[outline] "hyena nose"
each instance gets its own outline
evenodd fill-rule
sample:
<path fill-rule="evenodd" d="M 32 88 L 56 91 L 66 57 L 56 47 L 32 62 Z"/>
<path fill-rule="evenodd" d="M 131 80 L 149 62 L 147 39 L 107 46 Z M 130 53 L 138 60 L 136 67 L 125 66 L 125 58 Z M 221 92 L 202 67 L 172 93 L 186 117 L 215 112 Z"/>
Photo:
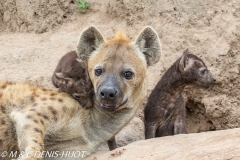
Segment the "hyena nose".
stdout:
<path fill-rule="evenodd" d="M 216 80 L 214 77 L 213 79 L 214 83 Z"/>
<path fill-rule="evenodd" d="M 108 100 L 114 100 L 116 98 L 117 94 L 118 93 L 116 88 L 115 87 L 111 87 L 107 86 L 102 88 L 101 87 L 99 95 L 101 99 Z"/>

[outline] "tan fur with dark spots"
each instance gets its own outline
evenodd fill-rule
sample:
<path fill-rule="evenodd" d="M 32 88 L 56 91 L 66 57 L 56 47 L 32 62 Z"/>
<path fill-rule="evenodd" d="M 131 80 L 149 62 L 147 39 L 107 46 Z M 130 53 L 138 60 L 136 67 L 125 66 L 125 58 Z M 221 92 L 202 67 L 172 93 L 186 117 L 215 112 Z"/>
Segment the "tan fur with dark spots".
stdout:
<path fill-rule="evenodd" d="M 4 151 L 9 151 L 16 150 L 17 148 L 24 152 L 27 147 L 31 146 L 32 150 L 35 151 L 44 150 L 43 146 L 44 142 L 44 137 L 48 137 L 48 135 L 60 130 L 64 130 L 68 136 L 64 137 L 62 140 L 76 138 L 76 136 L 71 136 L 71 132 L 79 132 L 77 127 L 73 130 L 69 130 L 69 123 L 72 122 L 72 119 L 69 115 L 78 117 L 75 121 L 77 125 L 77 120 L 81 122 L 81 116 L 85 114 L 84 109 L 80 106 L 78 102 L 73 99 L 67 94 L 59 92 L 44 90 L 40 88 L 28 84 L 20 83 L 12 84 L 8 83 L 4 83 L 5 88 L 0 90 L 1 95 L 0 102 L 1 107 L 0 116 L 1 123 L 0 128 L 0 153 Z M 43 95 L 44 99 L 40 96 L 34 98 L 33 102 L 30 97 L 33 93 L 37 93 L 39 95 Z M 41 105 L 44 101 L 49 105 Z M 51 100 L 50 97 L 55 97 L 55 100 Z M 62 137 L 57 137 L 60 142 Z M 4 84 L 0 81 L 0 87 Z M 66 107 L 63 113 L 62 107 Z M 56 118 L 60 120 L 57 121 L 53 120 Z"/>
<path fill-rule="evenodd" d="M 95 94 L 94 101 L 95 103 L 93 108 L 85 109 L 75 100 L 70 95 L 60 92 L 46 90 L 29 84 L 21 83 L 5 83 L 0 82 L 0 105 L 2 108 L 0 112 L 0 120 L 6 120 L 1 122 L 0 139 L 0 151 L 8 151 L 16 149 L 30 153 L 18 159 L 22 160 L 41 159 L 41 157 L 34 157 L 34 153 L 38 151 L 86 151 L 86 156 L 92 154 L 98 147 L 102 143 L 110 139 L 126 125 L 132 118 L 141 104 L 146 94 L 147 84 L 146 74 L 147 66 L 154 64 L 159 60 L 161 49 L 160 42 L 156 33 L 152 28 L 147 27 L 143 30 L 135 43 L 130 42 L 124 35 L 119 34 L 115 39 L 105 42 L 97 28 L 90 27 L 84 31 L 80 37 L 77 49 L 77 53 L 88 61 L 89 74 L 94 86 Z M 100 84 L 106 80 L 106 76 L 98 76 L 94 75 L 95 70 L 99 65 L 103 65 L 107 76 L 114 76 L 117 81 L 117 85 L 121 91 L 121 96 L 115 102 L 120 102 L 121 98 L 128 100 L 112 111 L 103 110 L 102 106 L 99 104 L 97 91 L 99 90 Z M 135 75 L 129 80 L 122 78 L 122 73 L 126 68 L 131 70 Z M 6 131 L 10 133 L 8 138 L 6 135 Z M 70 157 L 66 159 L 76 159 Z"/>

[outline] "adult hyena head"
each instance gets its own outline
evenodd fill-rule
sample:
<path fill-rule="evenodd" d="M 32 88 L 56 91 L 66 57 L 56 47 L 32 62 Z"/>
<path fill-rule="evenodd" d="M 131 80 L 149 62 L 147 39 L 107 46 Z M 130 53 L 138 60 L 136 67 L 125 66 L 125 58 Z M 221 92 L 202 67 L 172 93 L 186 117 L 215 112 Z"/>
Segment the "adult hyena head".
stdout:
<path fill-rule="evenodd" d="M 95 95 L 95 100 L 100 108 L 105 111 L 114 111 L 126 108 L 136 107 L 133 103 L 138 100 L 141 101 L 142 94 L 145 94 L 146 88 L 144 87 L 145 83 L 147 67 L 154 64 L 160 59 L 161 47 L 160 41 L 155 31 L 150 27 L 144 28 L 134 43 L 131 42 L 123 33 L 119 32 L 115 38 L 105 41 L 99 31 L 95 27 L 90 27 L 84 31 L 80 37 L 77 48 L 77 52 L 79 56 L 88 61 L 88 67 L 89 75 L 94 87 Z"/>

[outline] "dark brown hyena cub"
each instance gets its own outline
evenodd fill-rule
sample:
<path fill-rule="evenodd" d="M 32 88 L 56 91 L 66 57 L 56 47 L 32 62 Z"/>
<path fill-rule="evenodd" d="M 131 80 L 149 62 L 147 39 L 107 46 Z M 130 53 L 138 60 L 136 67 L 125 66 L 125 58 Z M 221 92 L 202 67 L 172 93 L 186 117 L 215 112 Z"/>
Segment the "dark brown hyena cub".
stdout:
<path fill-rule="evenodd" d="M 186 129 L 185 116 L 185 103 L 181 94 L 185 86 L 190 85 L 196 85 L 202 87 L 207 88 L 213 85 L 216 80 L 209 71 L 203 61 L 195 55 L 191 54 L 186 50 L 183 54 L 166 72 L 153 90 L 150 95 L 144 111 L 145 115 L 145 137 L 146 139 L 171 135 L 187 133 Z"/>
<path fill-rule="evenodd" d="M 92 84 L 89 77 L 87 68 L 87 64 L 83 61 L 77 56 L 76 51 L 71 51 L 62 57 L 59 62 L 56 68 L 52 77 L 52 82 L 54 86 L 58 88 L 62 91 L 67 93 L 74 97 L 84 108 L 91 108 L 93 104 L 93 89 Z"/>
<path fill-rule="evenodd" d="M 54 86 L 58 88 L 62 91 L 67 93 L 74 97 L 84 108 L 91 108 L 93 104 L 93 89 L 92 84 L 89 77 L 87 69 L 87 64 L 83 61 L 77 56 L 76 51 L 72 51 L 63 56 L 60 60 L 54 73 L 52 77 L 52 82 Z M 116 145 L 115 137 L 112 137 L 111 139 L 107 141 L 110 150 L 117 148 L 117 143 Z"/>

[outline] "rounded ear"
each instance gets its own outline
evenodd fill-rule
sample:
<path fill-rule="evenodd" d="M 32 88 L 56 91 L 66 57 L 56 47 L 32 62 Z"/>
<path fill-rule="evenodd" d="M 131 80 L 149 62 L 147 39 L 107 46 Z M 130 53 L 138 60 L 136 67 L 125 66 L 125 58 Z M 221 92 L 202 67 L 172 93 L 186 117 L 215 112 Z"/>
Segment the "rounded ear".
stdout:
<path fill-rule="evenodd" d="M 62 79 L 66 78 L 68 76 L 64 73 L 60 72 L 56 72 L 55 74 L 57 78 Z"/>
<path fill-rule="evenodd" d="M 79 62 L 82 67 L 86 66 L 87 65 L 86 62 L 79 58 L 76 58 L 76 61 Z"/>
<path fill-rule="evenodd" d="M 70 78 L 64 73 L 60 72 L 56 72 L 56 74 L 55 72 L 56 78 L 59 84 L 60 83 L 61 84 L 72 85 L 73 81 L 72 83 L 73 80 Z"/>
<path fill-rule="evenodd" d="M 135 43 L 140 50 L 144 55 L 147 61 L 147 65 L 150 66 L 158 62 L 159 61 L 162 50 L 162 48 L 160 40 L 156 32 L 153 28 L 148 26 L 149 27 L 145 27 L 140 33 Z"/>
<path fill-rule="evenodd" d="M 193 63 L 194 60 L 189 59 L 187 56 L 188 53 L 189 55 L 189 52 L 187 48 L 183 53 L 183 55 L 181 57 L 179 64 L 179 68 L 181 72 L 185 72 L 186 71 L 192 66 L 194 62 Z"/>
<path fill-rule="evenodd" d="M 95 49 L 96 50 L 99 46 L 104 43 L 104 40 L 102 34 L 94 27 L 92 26 L 84 30 L 80 36 L 80 37 L 77 44 L 76 52 L 78 56 L 82 59 L 87 61 L 89 57 Z"/>
<path fill-rule="evenodd" d="M 83 60 L 79 58 L 76 58 L 76 61 L 80 62 L 78 63 L 83 63 Z"/>

